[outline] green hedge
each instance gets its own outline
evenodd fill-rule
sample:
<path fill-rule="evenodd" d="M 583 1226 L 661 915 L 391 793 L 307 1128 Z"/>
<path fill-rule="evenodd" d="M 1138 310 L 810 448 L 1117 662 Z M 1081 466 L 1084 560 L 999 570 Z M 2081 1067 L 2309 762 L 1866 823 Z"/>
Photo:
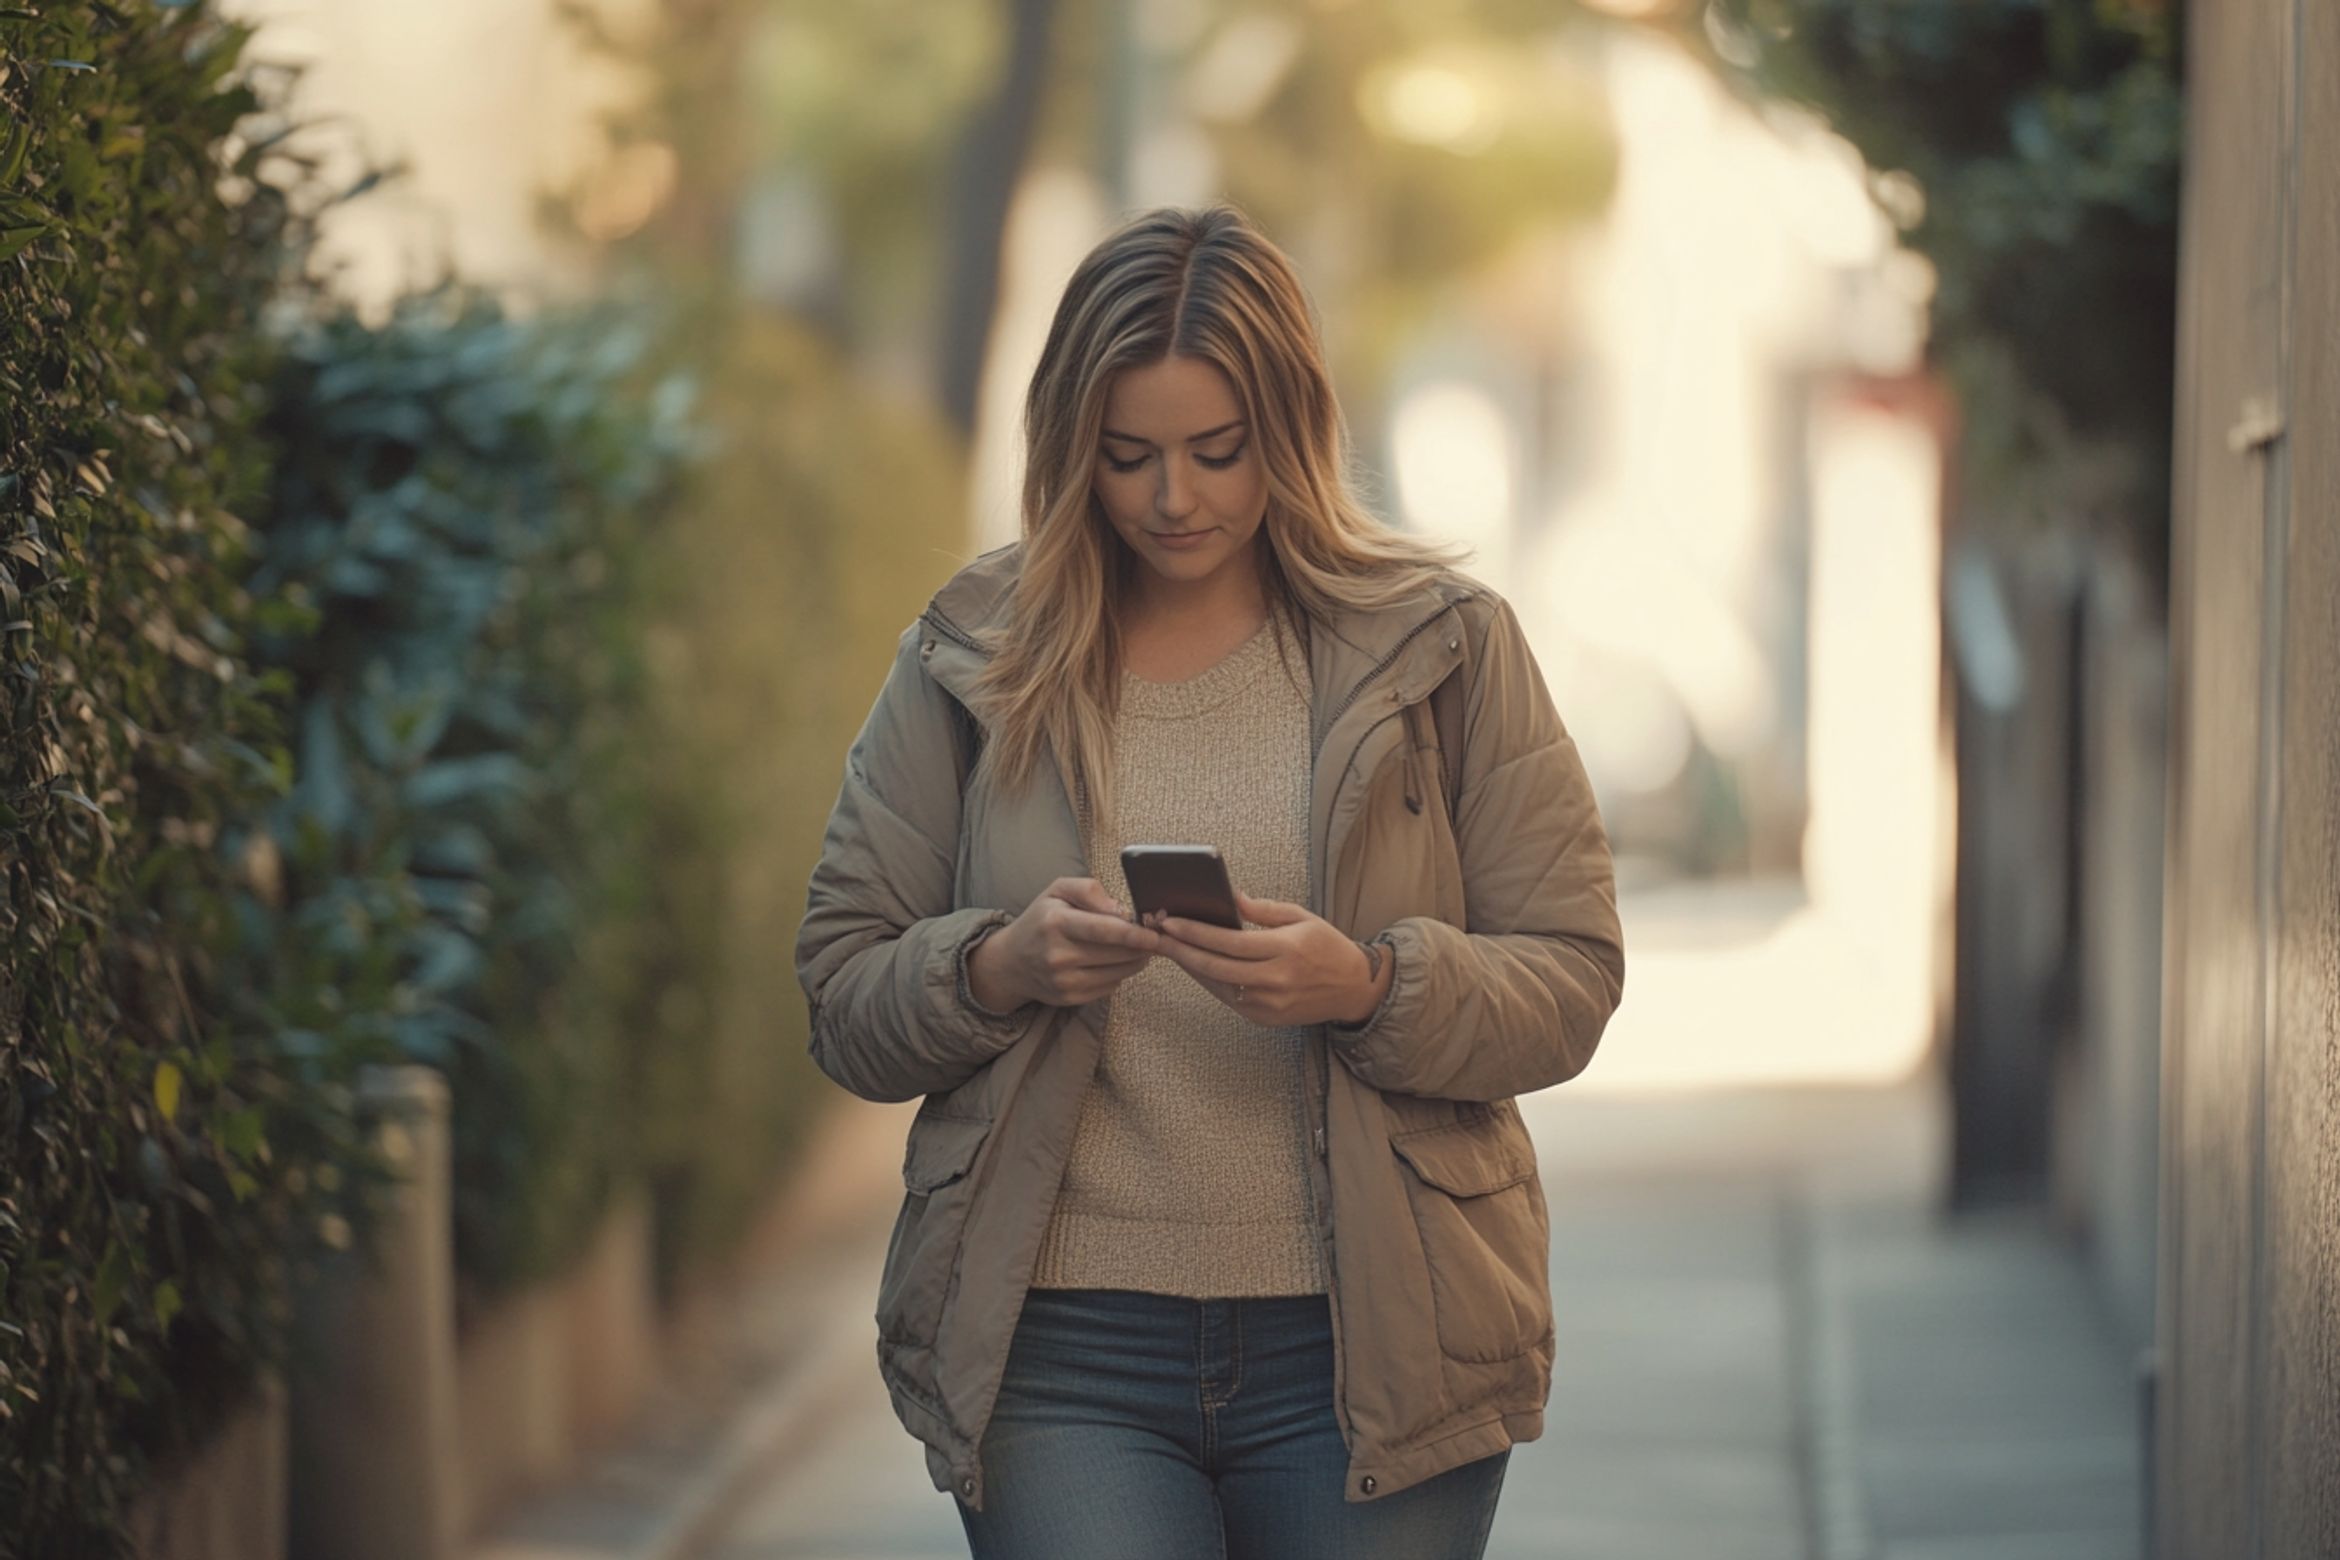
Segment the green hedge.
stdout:
<path fill-rule="evenodd" d="M 453 1087 L 457 1270 L 477 1290 L 554 1273 L 579 1251 L 617 1182 L 639 1174 L 635 1101 L 658 1054 L 640 1041 L 638 1012 L 655 980 L 633 955 L 652 868 L 642 778 L 657 766 L 640 742 L 646 672 L 639 655 L 640 575 L 669 484 L 692 450 L 690 381 L 658 367 L 656 323 L 616 304 L 514 319 L 490 295 L 449 285 L 402 300 L 380 328 L 345 311 L 303 326 L 286 357 L 267 432 L 285 452 L 260 529 L 267 547 L 254 592 L 301 602 L 303 621 L 260 639 L 261 658 L 292 675 L 297 782 L 266 819 L 265 839 L 284 882 L 279 905 L 248 904 L 253 988 L 265 994 L 285 1047 L 326 1078 L 387 1055 L 441 1069 Z"/>
<path fill-rule="evenodd" d="M 257 145 L 230 156 L 227 138 L 259 105 L 251 89 L 229 83 L 247 34 L 201 9 L 80 5 L 0 10 L 0 943 L 0 1504 L 0 1546 L 20 1555 L 107 1553 L 146 1463 L 201 1433 L 282 1339 L 285 1295 L 299 1264 L 344 1229 L 367 1168 L 346 1090 L 308 1085 L 278 1068 L 273 1037 L 236 1008 L 223 952 L 234 944 L 240 864 L 221 842 L 281 789 L 291 768 L 279 725 L 281 681 L 255 673 L 247 636 L 273 608 L 242 587 L 251 539 L 242 515 L 264 492 L 270 456 L 261 432 L 276 349 L 260 326 L 264 310 L 298 288 L 322 195 L 298 169 L 263 169 Z"/>
<path fill-rule="evenodd" d="M 0 6 L 0 789 L 0 1501 L 0 1555 L 115 1554 L 131 1501 L 286 1349 L 290 1305 L 316 1262 L 362 1240 L 385 1170 L 371 1157 L 350 1082 L 368 1061 L 419 1060 L 450 1075 L 456 1107 L 459 1266 L 468 1296 L 560 1268 L 622 1184 L 649 1180 L 666 1273 L 724 1252 L 831 1091 L 808 1065 L 789 949 L 839 767 L 901 625 L 963 552 L 963 453 L 930 413 L 857 388 L 849 364 L 783 319 L 737 312 L 688 351 L 711 366 L 702 406 L 659 312 L 618 303 L 516 318 L 483 294 L 449 285 L 401 302 L 380 328 L 324 302 L 309 273 L 317 213 L 354 192 L 318 189 L 238 60 L 248 34 L 196 3 L 37 14 Z M 727 439 L 722 459 L 697 462 L 696 419 Z"/>
<path fill-rule="evenodd" d="M 628 740 L 643 688 L 629 547 L 656 527 L 660 485 L 686 448 L 687 385 L 651 364 L 653 331 L 620 307 L 513 322 L 487 299 L 448 288 L 404 303 L 382 331 L 325 305 L 310 281 L 315 216 L 339 199 L 276 143 L 283 126 L 238 63 L 249 33 L 196 5 L 0 12 L 0 789 L 0 1512 L 0 1554 L 116 1554 L 131 1501 L 235 1404 L 258 1365 L 285 1363 L 292 1297 L 327 1252 L 360 1241 L 385 1170 L 370 1154 L 349 1083 L 365 1061 L 423 1059 L 455 1080 L 464 1272 L 476 1287 L 557 1267 L 642 1155 L 627 1103 L 655 1062 L 626 1017 L 655 999 L 625 929 L 653 896 L 642 774 L 656 766 Z"/>
<path fill-rule="evenodd" d="M 845 752 L 882 679 L 899 632 L 967 553 L 967 448 L 924 392 L 873 385 L 860 356 L 869 345 L 901 345 L 900 311 L 880 301 L 883 330 L 854 302 L 810 322 L 743 296 L 736 213 L 753 180 L 770 171 L 769 76 L 739 74 L 738 60 L 773 18 L 748 8 L 716 8 L 683 27 L 619 36 L 569 7 L 586 46 L 646 75 L 647 91 L 610 117 L 613 145 L 669 148 L 678 154 L 676 188 L 644 226 L 600 255 L 674 301 L 685 358 L 704 369 L 704 417 L 724 451 L 693 471 L 655 550 L 657 607 L 649 631 L 656 685 L 643 738 L 664 757 L 647 795 L 656 873 L 636 955 L 647 996 L 639 1031 L 661 1059 L 642 1095 L 661 1277 L 670 1287 L 724 1264 L 803 1144 L 812 1120 L 843 1097 L 809 1062 L 803 998 L 790 956 Z M 939 249 L 921 176 L 930 154 L 891 126 L 884 178 L 870 179 L 873 121 L 842 99 L 813 104 L 784 149 L 792 166 L 825 168 L 853 192 L 841 213 L 858 266 L 847 292 L 862 304 L 893 298 Z M 819 14 L 795 8 L 787 28 L 858 47 L 900 22 L 849 8 Z"/>

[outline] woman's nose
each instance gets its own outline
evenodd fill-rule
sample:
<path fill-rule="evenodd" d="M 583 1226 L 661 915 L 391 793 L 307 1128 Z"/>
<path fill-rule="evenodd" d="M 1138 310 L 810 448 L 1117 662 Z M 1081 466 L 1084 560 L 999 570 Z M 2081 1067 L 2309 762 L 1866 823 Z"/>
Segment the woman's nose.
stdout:
<path fill-rule="evenodd" d="M 1183 476 L 1177 462 L 1166 459 L 1159 464 L 1162 476 L 1157 492 L 1157 512 L 1167 519 L 1183 518 L 1191 509 L 1191 488 L 1189 480 Z"/>

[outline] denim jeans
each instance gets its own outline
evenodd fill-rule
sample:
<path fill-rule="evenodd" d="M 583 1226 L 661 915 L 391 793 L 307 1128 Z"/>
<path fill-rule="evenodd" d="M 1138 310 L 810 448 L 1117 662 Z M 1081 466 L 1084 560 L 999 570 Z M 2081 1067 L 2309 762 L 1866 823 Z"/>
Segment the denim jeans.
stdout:
<path fill-rule="evenodd" d="M 986 1488 L 984 1511 L 955 1503 L 977 1560 L 1480 1560 L 1510 1454 L 1508 1448 L 1378 1499 L 1353 1503 L 1344 1497 L 1347 1453 L 1334 1412 L 1332 1333 L 1324 1295 L 1194 1299 L 1123 1290 L 1033 1288 L 1019 1317 L 996 1405 L 980 1449 Z"/>

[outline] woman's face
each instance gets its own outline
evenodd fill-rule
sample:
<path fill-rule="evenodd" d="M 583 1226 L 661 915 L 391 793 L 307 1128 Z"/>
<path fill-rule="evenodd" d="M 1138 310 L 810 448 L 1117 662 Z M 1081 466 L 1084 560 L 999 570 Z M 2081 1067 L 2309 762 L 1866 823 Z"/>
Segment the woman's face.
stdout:
<path fill-rule="evenodd" d="M 1157 364 L 1120 371 L 1110 388 L 1094 470 L 1094 489 L 1108 519 L 1128 547 L 1160 576 L 1185 584 L 1203 580 L 1231 562 L 1248 557 L 1265 512 L 1267 489 L 1265 472 L 1229 381 L 1215 363 L 1174 355 Z"/>

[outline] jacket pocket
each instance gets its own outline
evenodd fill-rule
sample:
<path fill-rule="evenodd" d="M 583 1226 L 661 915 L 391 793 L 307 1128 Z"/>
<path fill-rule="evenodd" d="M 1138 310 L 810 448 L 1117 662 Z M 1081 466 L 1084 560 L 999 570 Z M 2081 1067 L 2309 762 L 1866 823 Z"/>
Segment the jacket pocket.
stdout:
<path fill-rule="evenodd" d="M 906 1141 L 902 1174 L 906 1191 L 890 1237 L 879 1287 L 876 1319 L 880 1336 L 892 1343 L 923 1347 L 932 1345 L 957 1264 L 960 1239 L 972 1199 L 974 1161 L 992 1125 L 991 1120 L 921 1113 L 913 1119 Z"/>
<path fill-rule="evenodd" d="M 1549 1335 L 1552 1319 L 1548 1271 L 1549 1226 L 1532 1144 L 1514 1106 L 1506 1102 L 1490 1114 L 1392 1134 L 1391 1147 L 1407 1169 L 1406 1192 L 1427 1265 L 1439 1347 L 1451 1359 L 1484 1363 L 1512 1358 L 1535 1347 Z"/>

